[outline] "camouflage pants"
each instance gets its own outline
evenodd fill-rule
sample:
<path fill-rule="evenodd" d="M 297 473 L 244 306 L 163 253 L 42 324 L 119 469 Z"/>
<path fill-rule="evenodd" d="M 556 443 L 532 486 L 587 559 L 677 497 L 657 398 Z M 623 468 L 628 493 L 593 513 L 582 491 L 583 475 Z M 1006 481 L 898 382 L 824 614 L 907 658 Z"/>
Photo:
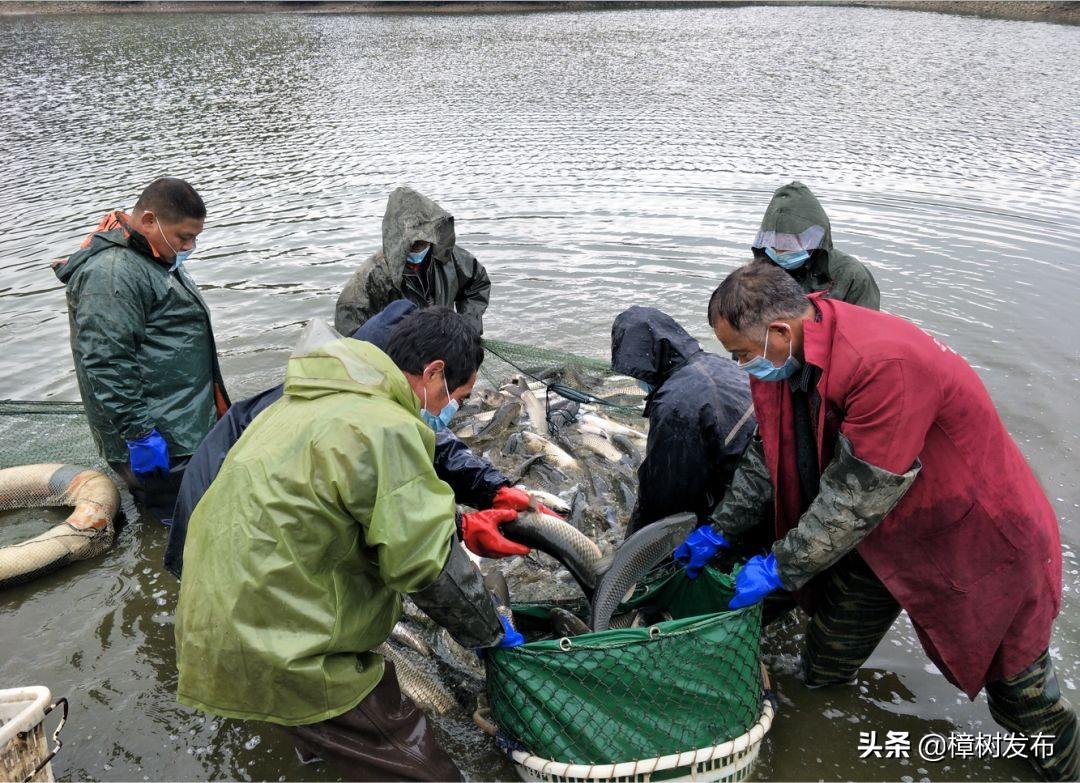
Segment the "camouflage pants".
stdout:
<path fill-rule="evenodd" d="M 802 655 L 804 681 L 810 687 L 852 682 L 861 667 L 883 638 L 901 611 L 899 605 L 858 554 L 852 552 L 829 570 L 821 602 L 807 629 Z M 1033 737 L 1036 733 L 1055 737 L 1053 756 L 1030 760 L 1047 780 L 1077 780 L 1080 776 L 1080 756 L 1077 745 L 1077 716 L 1072 706 L 1062 695 L 1048 653 L 1044 652 L 1031 665 L 1015 676 L 986 684 L 989 707 L 995 721 L 1010 731 Z"/>

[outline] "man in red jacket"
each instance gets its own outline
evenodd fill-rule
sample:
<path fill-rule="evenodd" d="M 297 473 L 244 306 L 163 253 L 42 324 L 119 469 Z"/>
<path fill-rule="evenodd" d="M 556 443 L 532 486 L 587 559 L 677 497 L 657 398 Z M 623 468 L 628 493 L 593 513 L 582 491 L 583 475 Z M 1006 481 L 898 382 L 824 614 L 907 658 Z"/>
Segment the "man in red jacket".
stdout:
<path fill-rule="evenodd" d="M 812 618 L 805 639 L 802 668 L 807 686 L 850 682 L 902 609 L 907 611 L 927 654 L 945 676 L 973 699 L 985 686 L 993 718 L 1010 731 L 1053 736 L 1053 753 L 1032 760 L 1047 779 L 1078 779 L 1077 716 L 1060 691 L 1048 652 L 1052 622 L 1060 607 L 1062 570 L 1059 532 L 1055 515 L 1038 482 L 1005 427 L 979 377 L 958 353 L 904 319 L 805 293 L 782 269 L 759 263 L 738 268 L 713 292 L 708 316 L 717 338 L 749 374 L 759 432 L 745 453 L 711 523 L 694 532 L 676 553 L 693 574 L 735 535 L 757 523 L 766 504 L 773 503 L 776 540 L 769 555 L 752 558 L 738 574 L 733 607 L 750 605 L 776 589 L 790 589 Z"/>

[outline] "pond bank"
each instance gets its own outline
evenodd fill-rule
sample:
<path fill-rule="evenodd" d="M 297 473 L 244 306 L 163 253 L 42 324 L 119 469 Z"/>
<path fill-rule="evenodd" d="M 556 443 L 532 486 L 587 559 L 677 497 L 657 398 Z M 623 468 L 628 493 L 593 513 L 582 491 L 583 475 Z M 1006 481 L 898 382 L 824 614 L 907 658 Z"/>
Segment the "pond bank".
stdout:
<path fill-rule="evenodd" d="M 274 0 L 193 0 L 189 1 L 131 0 L 127 2 L 76 1 L 40 2 L 14 0 L 0 4 L 0 15 L 106 13 L 242 12 L 255 13 L 281 12 L 290 13 L 437 13 L 456 14 L 511 13 L 623 9 L 705 7 L 738 7 L 750 5 L 832 5 L 881 8 L 1076 25 L 1080 24 L 1080 2 L 1039 2 L 1028 0 L 823 0 L 816 2 L 753 2 L 714 0 L 675 0 L 668 2 L 550 2 L 543 0 L 528 0 L 521 2 L 502 2 L 498 0 L 471 2 L 452 1 L 448 2 L 345 2 L 341 0 L 314 0 L 310 2 Z"/>

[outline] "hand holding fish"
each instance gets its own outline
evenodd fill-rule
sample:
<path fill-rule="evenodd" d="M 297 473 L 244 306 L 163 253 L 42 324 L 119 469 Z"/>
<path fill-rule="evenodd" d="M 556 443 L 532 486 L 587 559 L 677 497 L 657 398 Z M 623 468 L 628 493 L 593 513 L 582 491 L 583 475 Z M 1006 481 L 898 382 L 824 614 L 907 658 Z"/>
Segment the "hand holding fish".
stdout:
<path fill-rule="evenodd" d="M 536 495 L 522 488 L 509 486 L 504 486 L 497 491 L 492 502 L 492 507 L 498 509 L 511 509 L 517 511 L 525 511 L 534 510 L 546 515 L 564 519 L 562 515 L 556 513 L 551 509 L 544 505 Z"/>
<path fill-rule="evenodd" d="M 482 557 L 496 558 L 517 555 L 527 555 L 532 550 L 528 547 L 505 538 L 499 530 L 500 525 L 516 521 L 518 516 L 517 511 L 511 508 L 494 508 L 462 515 L 462 539 L 469 550 Z"/>

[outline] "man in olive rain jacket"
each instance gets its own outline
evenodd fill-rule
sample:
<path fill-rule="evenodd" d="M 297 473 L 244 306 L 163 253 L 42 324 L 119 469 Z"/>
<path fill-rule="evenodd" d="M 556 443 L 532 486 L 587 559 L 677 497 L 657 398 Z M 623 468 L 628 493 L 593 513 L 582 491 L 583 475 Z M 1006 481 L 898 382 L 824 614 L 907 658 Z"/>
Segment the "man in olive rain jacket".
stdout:
<path fill-rule="evenodd" d="M 382 248 L 364 261 L 346 284 L 336 304 L 335 327 L 340 334 L 349 335 L 395 300 L 407 299 L 422 308 L 435 305 L 454 308 L 482 335 L 482 317 L 488 306 L 490 281 L 486 271 L 473 255 L 456 244 L 453 216 L 433 201 L 408 187 L 398 187 L 389 197 L 382 225 Z"/>

